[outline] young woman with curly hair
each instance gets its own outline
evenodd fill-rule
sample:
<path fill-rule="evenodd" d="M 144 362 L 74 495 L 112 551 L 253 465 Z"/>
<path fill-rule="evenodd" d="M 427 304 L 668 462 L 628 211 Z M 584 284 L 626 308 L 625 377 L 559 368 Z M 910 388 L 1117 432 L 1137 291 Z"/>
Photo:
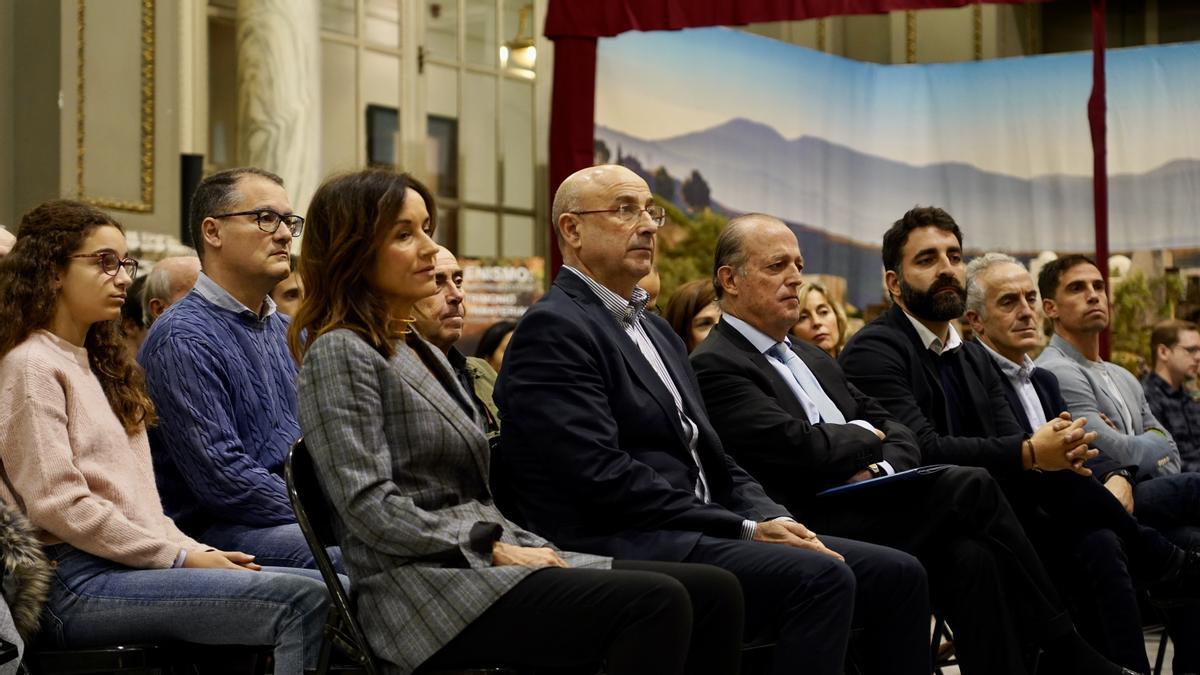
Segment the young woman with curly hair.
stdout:
<path fill-rule="evenodd" d="M 142 375 L 119 334 L 120 310 L 138 265 L 128 254 L 122 227 L 105 213 L 83 203 L 63 200 L 44 203 L 23 216 L 14 248 L 0 264 L 0 304 L 7 314 L 0 324 L 0 497 L 23 510 L 36 529 L 56 570 L 44 620 L 43 639 L 60 648 L 171 640 L 201 643 L 274 646 L 275 673 L 298 674 L 315 663 L 328 606 L 327 593 L 315 572 L 259 568 L 247 554 L 214 550 L 186 536 L 163 513 L 155 483 L 146 430 L 155 418 Z"/>

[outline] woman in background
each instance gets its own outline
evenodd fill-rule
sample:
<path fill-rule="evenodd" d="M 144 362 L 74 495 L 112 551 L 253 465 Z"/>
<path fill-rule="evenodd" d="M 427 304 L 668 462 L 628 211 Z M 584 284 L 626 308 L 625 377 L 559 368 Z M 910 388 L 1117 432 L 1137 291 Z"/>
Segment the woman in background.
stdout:
<path fill-rule="evenodd" d="M 494 323 L 482 333 L 474 355 L 487 361 L 496 373 L 500 371 L 505 351 L 512 333 L 517 325 L 515 321 L 507 320 L 502 320 Z"/>
<path fill-rule="evenodd" d="M 689 353 L 701 343 L 720 319 L 721 313 L 715 301 L 715 295 L 711 280 L 704 279 L 687 282 L 678 287 L 665 308 L 663 316 L 684 342 Z"/>
<path fill-rule="evenodd" d="M 155 419 L 142 374 L 120 336 L 120 313 L 138 264 L 128 257 L 123 229 L 105 213 L 79 202 L 52 200 L 24 215 L 15 246 L 0 264 L 0 302 L 6 317 L 0 324 L 0 497 L 23 511 L 36 529 L 55 570 L 46 608 L 42 638 L 67 648 L 172 640 L 204 644 L 274 645 L 275 673 L 297 675 L 315 665 L 329 606 L 326 589 L 315 572 L 260 568 L 247 553 L 219 551 L 188 538 L 163 512 L 155 482 L 145 427 Z"/>
<path fill-rule="evenodd" d="M 825 286 L 816 281 L 804 280 L 798 291 L 798 297 L 801 309 L 799 320 L 792 329 L 792 335 L 815 345 L 835 359 L 848 339 L 846 314 L 840 304 L 831 299 Z"/>
<path fill-rule="evenodd" d="M 489 489 L 489 447 L 474 407 L 441 352 L 408 328 L 413 304 L 435 292 L 434 200 L 428 189 L 408 175 L 368 169 L 327 179 L 312 198 L 299 267 L 306 295 L 289 333 L 292 350 L 302 364 L 298 378 L 299 420 L 319 478 L 332 507 L 335 528 L 356 593 L 357 609 L 371 647 L 390 672 L 409 673 L 418 667 L 450 669 L 491 664 L 537 668 L 599 666 L 611 675 L 737 672 L 742 618 L 740 586 L 734 576 L 714 567 L 676 563 L 631 562 L 562 551 L 503 517 Z"/>

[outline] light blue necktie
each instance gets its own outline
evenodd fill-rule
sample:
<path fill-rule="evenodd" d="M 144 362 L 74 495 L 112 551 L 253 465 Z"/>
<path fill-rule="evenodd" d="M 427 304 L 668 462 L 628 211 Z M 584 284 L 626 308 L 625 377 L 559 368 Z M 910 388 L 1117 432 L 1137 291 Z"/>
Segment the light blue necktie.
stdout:
<path fill-rule="evenodd" d="M 821 421 L 832 423 L 844 424 L 846 420 L 844 416 L 834 403 L 827 395 L 819 384 L 809 368 L 802 361 L 785 343 L 780 342 L 771 347 L 767 352 L 771 357 L 783 363 L 792 374 L 797 383 L 815 406 Z"/>

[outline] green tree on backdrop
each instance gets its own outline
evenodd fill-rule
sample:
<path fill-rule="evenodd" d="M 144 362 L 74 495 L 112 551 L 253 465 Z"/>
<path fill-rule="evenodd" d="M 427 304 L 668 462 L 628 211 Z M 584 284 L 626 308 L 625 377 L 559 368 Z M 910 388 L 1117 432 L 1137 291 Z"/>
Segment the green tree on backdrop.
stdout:
<path fill-rule="evenodd" d="M 707 208 L 688 214 L 672 202 L 657 194 L 656 201 L 666 210 L 668 221 L 667 228 L 679 228 L 680 232 L 660 233 L 655 265 L 661 276 L 661 289 L 659 307 L 664 307 L 679 285 L 695 279 L 709 279 L 712 275 L 713 255 L 717 238 L 728 221 L 726 217 Z"/>
<path fill-rule="evenodd" d="M 665 199 L 670 202 L 674 202 L 676 189 L 675 182 L 665 167 L 661 166 L 654 172 L 652 189 L 653 193 Z"/>
<path fill-rule="evenodd" d="M 694 212 L 711 207 L 711 198 L 710 187 L 697 170 L 694 170 L 682 184 L 681 189 L 684 199 Z"/>
<path fill-rule="evenodd" d="M 1141 271 L 1135 270 L 1126 278 L 1117 283 L 1113 289 L 1110 315 L 1111 359 L 1140 377 L 1143 360 L 1148 359 L 1150 333 L 1155 323 L 1175 316 L 1175 306 L 1182 293 L 1183 283 L 1178 274 L 1170 274 L 1146 278 Z"/>

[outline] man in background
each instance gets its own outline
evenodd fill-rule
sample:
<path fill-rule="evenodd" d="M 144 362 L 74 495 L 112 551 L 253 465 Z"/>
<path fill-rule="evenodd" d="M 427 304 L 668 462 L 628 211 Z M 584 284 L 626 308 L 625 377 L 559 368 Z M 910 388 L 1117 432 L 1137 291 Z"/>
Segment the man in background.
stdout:
<path fill-rule="evenodd" d="M 1187 391 L 1187 385 L 1194 385 L 1200 365 L 1200 333 L 1195 323 L 1176 320 L 1167 320 L 1156 325 L 1151 333 L 1150 354 L 1153 370 L 1144 377 L 1141 382 L 1151 413 L 1171 434 L 1179 451 L 1182 471 L 1187 472 L 1200 472 L 1200 401 L 1193 391 Z"/>
<path fill-rule="evenodd" d="M 144 321 L 147 328 L 170 306 L 180 300 L 191 291 L 197 280 L 201 270 L 201 261 L 196 255 L 167 257 L 157 262 L 146 276 L 145 288 L 140 297 Z"/>
<path fill-rule="evenodd" d="M 291 271 L 288 277 L 281 281 L 271 290 L 270 295 L 280 313 L 293 318 L 299 309 L 304 297 L 304 290 L 301 278 L 295 271 L 296 257 L 292 256 L 289 261 Z"/>
<path fill-rule="evenodd" d="M 447 358 L 466 393 L 471 396 L 485 427 L 485 432 L 490 436 L 499 432 L 499 417 L 492 397 L 497 374 L 486 361 L 480 358 L 465 356 L 455 345 L 462 338 L 466 311 L 465 298 L 462 290 L 463 270 L 454 255 L 444 247 L 440 247 L 435 262 L 435 281 L 438 289 L 435 294 L 416 303 L 413 308 L 414 327 L 419 334 L 440 350 Z"/>

